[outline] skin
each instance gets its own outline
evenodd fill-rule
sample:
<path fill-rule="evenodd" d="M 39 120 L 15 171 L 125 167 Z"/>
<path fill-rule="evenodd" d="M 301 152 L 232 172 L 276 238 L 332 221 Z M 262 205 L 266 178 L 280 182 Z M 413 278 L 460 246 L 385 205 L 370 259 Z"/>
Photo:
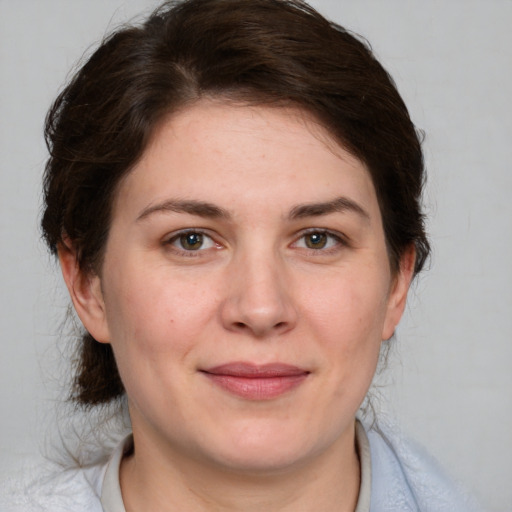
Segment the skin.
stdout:
<path fill-rule="evenodd" d="M 101 343 L 111 343 L 128 397 L 136 451 L 121 464 L 121 484 L 126 510 L 225 510 L 322 511 L 355 509 L 359 486 L 359 464 L 354 443 L 355 416 L 375 373 L 381 341 L 391 337 L 403 311 L 415 261 L 413 248 L 404 253 L 396 276 L 391 272 L 376 194 L 368 170 L 304 113 L 290 109 L 228 105 L 213 101 L 202 101 L 163 122 L 138 164 L 120 185 L 114 205 L 112 223 L 100 275 L 85 275 L 78 269 L 72 248 L 60 247 L 62 270 L 76 309 L 86 329 Z M 262 364 L 278 362 L 296 366 L 308 374 L 297 387 L 269 399 L 245 399 L 224 389 L 206 376 L 203 370 L 234 361 Z M 192 230 L 192 238 L 182 237 L 183 230 Z M 183 243 L 200 240 L 194 247 Z"/>

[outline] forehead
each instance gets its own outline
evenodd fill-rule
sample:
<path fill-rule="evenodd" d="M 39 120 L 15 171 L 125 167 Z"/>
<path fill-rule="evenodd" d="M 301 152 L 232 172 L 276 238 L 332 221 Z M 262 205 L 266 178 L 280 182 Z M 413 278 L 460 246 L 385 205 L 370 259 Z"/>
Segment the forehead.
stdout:
<path fill-rule="evenodd" d="M 218 101 L 202 101 L 169 117 L 159 125 L 140 160 L 121 185 L 118 195 L 143 207 L 150 202 L 165 200 L 169 195 L 181 199 L 200 199 L 230 207 L 240 206 L 240 200 L 279 203 L 285 208 L 296 203 L 324 201 L 343 194 L 366 204 L 375 195 L 370 176 L 364 164 L 338 144 L 329 133 L 304 111 L 281 107 L 245 106 L 222 103 Z"/>

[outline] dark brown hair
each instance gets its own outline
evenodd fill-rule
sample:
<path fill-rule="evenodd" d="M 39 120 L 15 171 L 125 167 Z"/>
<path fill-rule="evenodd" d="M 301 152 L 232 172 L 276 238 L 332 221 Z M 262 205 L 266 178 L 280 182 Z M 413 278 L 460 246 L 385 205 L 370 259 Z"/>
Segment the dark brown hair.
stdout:
<path fill-rule="evenodd" d="M 415 272 L 421 271 L 429 252 L 420 205 L 424 174 L 423 159 L 419 137 L 392 79 L 375 58 L 368 44 L 342 27 L 327 20 L 301 0 L 189 0 L 165 3 L 140 26 L 123 27 L 106 38 L 58 97 L 48 113 L 45 134 L 50 154 L 44 177 L 45 208 L 42 220 L 43 235 L 53 253 L 66 238 L 72 245 L 82 271 L 99 273 L 109 229 L 113 199 L 118 184 L 140 158 L 159 122 L 195 101 L 208 97 L 259 105 L 295 106 L 314 116 L 340 144 L 367 165 L 375 187 L 382 215 L 391 268 L 396 272 L 402 253 L 413 244 L 416 250 Z M 124 391 L 110 345 L 97 343 L 90 334 L 84 333 L 72 397 L 84 406 L 105 403 L 123 395 Z"/>

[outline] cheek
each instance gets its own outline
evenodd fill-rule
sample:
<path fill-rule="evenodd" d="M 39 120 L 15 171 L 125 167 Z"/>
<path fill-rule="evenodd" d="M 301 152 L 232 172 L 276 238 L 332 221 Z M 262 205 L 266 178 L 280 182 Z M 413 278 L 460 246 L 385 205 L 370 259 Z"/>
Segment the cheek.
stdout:
<path fill-rule="evenodd" d="M 310 296 L 306 310 L 320 345 L 323 363 L 328 371 L 328 380 L 332 390 L 330 408 L 336 410 L 348 402 L 355 411 L 362 401 L 372 381 L 378 361 L 382 339 L 382 329 L 386 314 L 387 298 L 387 282 L 380 277 L 379 271 L 342 276 L 337 279 L 327 280 L 323 283 L 323 295 L 317 294 Z"/>
<path fill-rule="evenodd" d="M 142 410 L 148 407 L 153 410 L 157 406 L 176 408 L 180 400 L 179 394 L 172 391 L 184 388 L 189 374 L 193 369 L 193 364 L 204 335 L 208 330 L 205 324 L 212 309 L 212 300 L 203 287 L 189 282 L 183 286 L 175 280 L 171 282 L 168 278 L 154 279 L 152 271 L 137 275 L 123 272 L 122 275 L 131 275 L 130 279 L 118 280 L 111 280 L 106 302 L 108 319 L 111 336 L 111 343 L 122 381 L 132 404 Z M 163 403 L 154 398 L 163 388 L 167 390 Z M 109 301 L 109 296 L 115 300 Z"/>
<path fill-rule="evenodd" d="M 324 424 L 330 425 L 330 432 L 334 436 L 351 421 L 362 403 L 374 376 L 380 352 L 382 324 L 385 316 L 386 285 L 379 281 L 376 274 L 372 273 L 373 279 L 362 277 L 361 273 L 325 280 L 322 284 L 323 294 L 310 294 L 304 313 L 313 332 L 312 338 L 317 340 L 316 353 L 319 357 L 319 377 L 324 392 L 315 396 L 315 403 L 318 408 L 318 417 L 324 418 Z M 328 415 L 327 421 L 322 414 Z"/>
<path fill-rule="evenodd" d="M 181 280 L 169 275 L 164 271 L 147 270 L 143 272 L 128 269 L 121 271 L 110 280 L 106 301 L 107 317 L 112 338 L 111 342 L 117 354 L 123 352 L 134 357 L 141 355 L 160 364 L 165 361 L 160 355 L 172 353 L 176 357 L 184 357 L 198 339 L 200 333 L 214 312 L 215 306 L 214 295 L 207 292 L 211 288 L 193 280 Z M 121 276 L 131 276 L 123 280 Z"/>
<path fill-rule="evenodd" d="M 373 344 L 380 344 L 382 328 L 385 319 L 387 307 L 387 281 L 381 278 L 377 271 L 363 273 L 353 273 L 333 277 L 317 283 L 317 293 L 309 293 L 305 290 L 304 311 L 315 324 L 316 328 L 326 333 L 324 339 L 331 343 L 341 351 L 349 351 L 357 349 L 368 343 Z"/>

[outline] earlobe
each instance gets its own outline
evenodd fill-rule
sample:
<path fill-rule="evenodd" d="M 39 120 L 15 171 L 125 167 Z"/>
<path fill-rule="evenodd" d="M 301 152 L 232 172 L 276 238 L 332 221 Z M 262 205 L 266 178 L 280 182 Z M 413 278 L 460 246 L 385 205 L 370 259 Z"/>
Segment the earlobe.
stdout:
<path fill-rule="evenodd" d="M 403 314 L 406 304 L 408 291 L 414 275 L 416 252 L 412 243 L 404 252 L 400 260 L 400 267 L 398 272 L 393 280 L 392 286 L 388 300 L 387 312 L 382 334 L 382 339 L 387 340 L 392 337 L 399 322 Z"/>
<path fill-rule="evenodd" d="M 60 244 L 58 248 L 58 255 L 62 273 L 65 282 L 76 312 L 88 332 L 99 342 L 108 343 L 110 338 L 106 316 L 100 278 L 98 275 L 90 273 L 85 274 L 80 268 L 76 256 L 76 252 L 68 245 Z"/>

